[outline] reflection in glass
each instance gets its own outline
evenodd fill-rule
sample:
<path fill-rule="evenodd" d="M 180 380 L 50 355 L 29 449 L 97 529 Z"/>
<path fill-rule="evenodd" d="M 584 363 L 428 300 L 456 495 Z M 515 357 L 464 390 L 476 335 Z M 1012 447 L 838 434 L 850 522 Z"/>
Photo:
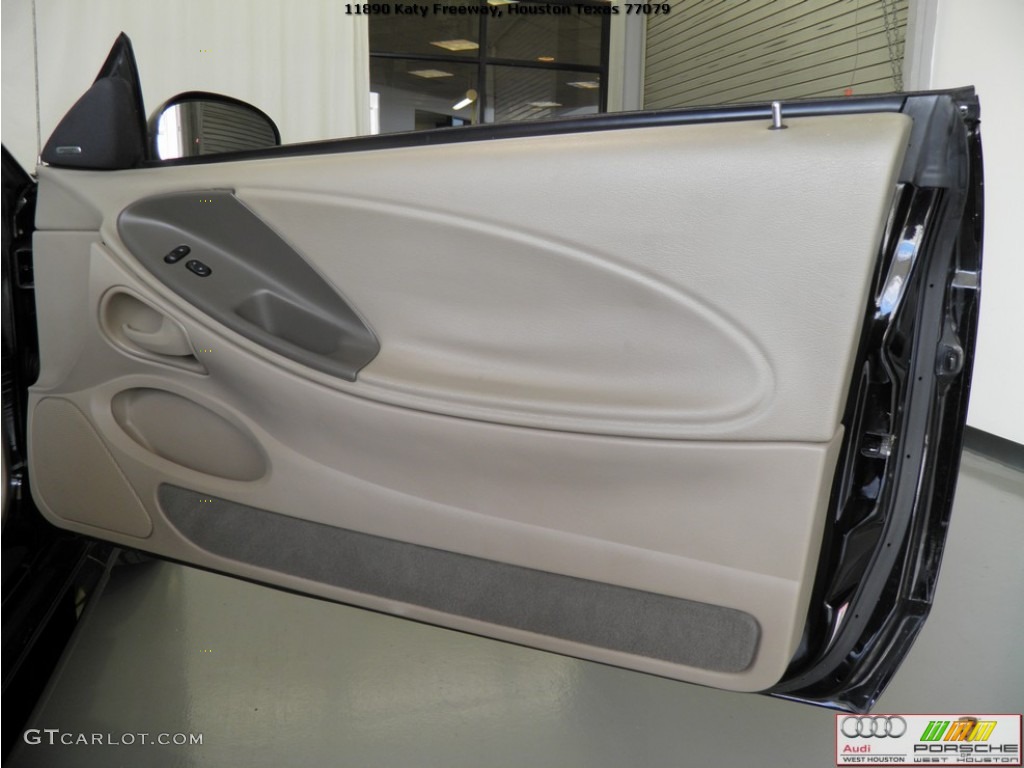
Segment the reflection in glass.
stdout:
<path fill-rule="evenodd" d="M 371 90 L 378 94 L 380 133 L 387 133 L 429 129 L 448 126 L 468 125 L 478 122 L 477 65 L 452 62 L 427 62 L 403 59 L 371 58 Z"/>
<path fill-rule="evenodd" d="M 369 39 L 371 52 L 446 55 L 473 57 L 479 55 L 479 15 L 449 14 L 435 11 L 434 5 L 462 7 L 471 4 L 471 0 L 431 0 L 427 16 L 399 14 L 393 13 L 397 6 L 406 7 L 410 4 L 384 4 L 393 12 L 386 14 L 374 14 L 369 17 Z"/>
<path fill-rule="evenodd" d="M 575 71 L 530 69 L 505 66 L 492 66 L 487 68 L 487 91 L 489 95 L 485 113 L 487 122 L 503 122 L 591 114 L 600 112 L 601 83 L 599 75 Z"/>
<path fill-rule="evenodd" d="M 172 105 L 164 110 L 157 123 L 156 147 L 158 158 L 162 160 L 258 149 L 275 146 L 280 142 L 273 123 L 261 112 L 244 104 L 209 100 L 189 100 Z"/>
<path fill-rule="evenodd" d="M 375 12 L 369 16 L 371 73 L 371 121 L 374 131 L 385 133 L 484 123 L 495 123 L 597 113 L 602 110 L 612 5 L 604 0 L 575 0 L 571 4 L 541 0 L 444 0 L 424 17 Z"/>
<path fill-rule="evenodd" d="M 506 12 L 499 17 L 487 18 L 487 55 L 492 58 L 550 63 L 599 66 L 601 62 L 603 16 L 582 14 L 577 12 L 565 15 L 517 15 Z"/>

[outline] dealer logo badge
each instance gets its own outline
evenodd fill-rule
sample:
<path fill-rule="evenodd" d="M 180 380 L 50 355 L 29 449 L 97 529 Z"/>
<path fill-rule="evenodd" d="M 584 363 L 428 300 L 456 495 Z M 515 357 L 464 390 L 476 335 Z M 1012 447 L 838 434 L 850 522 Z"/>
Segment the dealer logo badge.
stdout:
<path fill-rule="evenodd" d="M 848 716 L 843 719 L 841 727 L 841 733 L 849 738 L 900 738 L 907 732 L 907 722 L 902 716 L 879 715 L 881 716 Z"/>

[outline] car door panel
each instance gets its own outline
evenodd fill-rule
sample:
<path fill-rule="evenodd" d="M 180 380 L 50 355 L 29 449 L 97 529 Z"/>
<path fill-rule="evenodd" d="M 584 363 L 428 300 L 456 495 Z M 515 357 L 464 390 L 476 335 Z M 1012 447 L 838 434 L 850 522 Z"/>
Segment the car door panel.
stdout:
<path fill-rule="evenodd" d="M 353 389 L 384 402 L 500 423 L 629 436 L 829 440 L 839 420 L 863 303 L 910 121 L 898 113 L 806 118 L 791 133 L 766 131 L 761 121 L 645 129 L 360 153 L 262 163 L 134 171 L 129 193 L 112 175 L 97 174 L 90 198 L 112 194 L 101 206 L 119 211 L 138 199 L 170 190 L 193 190 L 200 202 L 205 188 L 226 187 L 304 255 L 388 343 Z M 410 185 L 408 178 L 426 178 L 430 167 L 449 169 L 453 177 L 501 178 L 497 213 L 483 211 L 477 193 L 452 182 L 439 202 L 431 184 Z M 566 182 L 594 192 L 575 200 L 568 191 L 537 192 L 538 177 L 555 166 Z M 829 239 L 808 264 L 809 238 L 792 223 L 797 213 L 804 224 L 829 226 Z M 816 324 L 777 309 L 797 293 Z M 108 213 L 103 237 L 117 243 L 116 217 Z M 831 211 L 840 187 L 846 213 L 839 221 Z M 816 377 L 806 377 L 805 356 L 819 362 Z M 688 332 L 666 335 L 667 323 Z"/>
<path fill-rule="evenodd" d="M 780 679 L 800 638 L 841 436 L 840 417 L 879 243 L 909 132 L 909 120 L 898 113 L 799 118 L 775 133 L 762 121 L 693 125 L 102 174 L 43 168 L 36 251 L 43 307 L 77 305 L 75 315 L 41 319 L 44 369 L 30 405 L 32 455 L 59 455 L 71 413 L 108 480 L 76 498 L 58 491 L 50 474 L 36 476 L 36 497 L 44 511 L 71 528 L 96 525 L 126 544 L 288 586 L 309 588 L 347 601 L 671 676 L 741 690 L 760 690 Z M 176 269 L 177 280 L 204 280 L 158 260 L 178 238 L 201 250 L 219 200 L 210 191 L 228 189 L 348 300 L 381 341 L 380 353 L 350 382 L 282 356 L 205 314 L 152 272 Z M 112 296 L 131 297 L 182 327 L 202 372 L 140 353 L 119 337 L 120 315 L 109 313 Z M 194 232 L 180 211 L 167 242 L 124 244 L 124 211 L 171 193 L 195 198 Z M 138 495 L 149 521 L 99 515 L 117 477 L 121 495 Z M 73 220 L 99 221 L 98 233 L 50 232 L 50 222 L 69 220 L 52 200 L 77 200 Z M 210 252 L 211 279 L 231 279 L 235 261 Z M 473 175 L 492 180 L 493 205 L 459 180 Z M 339 535 L 337 567 L 308 554 Z M 411 591 L 372 577 L 380 569 L 402 574 Z M 217 456 L 249 456 L 229 471 Z M 291 529 L 290 546 L 280 552 L 281 531 Z M 85 282 L 89 301 L 73 301 Z"/>
<path fill-rule="evenodd" d="M 967 93 L 795 105 L 780 130 L 760 107 L 644 114 L 359 139 L 114 171 L 41 167 L 34 247 L 41 369 L 28 400 L 32 496 L 52 523 L 156 554 L 308 593 L 528 645 L 732 690 L 765 691 L 857 709 L 869 707 L 894 666 L 847 662 L 910 642 L 892 603 L 934 585 L 937 563 L 900 582 L 898 558 L 933 549 L 951 488 L 941 475 L 959 451 L 977 301 L 977 233 L 980 154 L 968 166 L 960 114 L 976 120 L 976 99 Z M 164 255 L 183 244 L 210 274 Z M 926 246 L 940 254 L 918 267 Z"/>
<path fill-rule="evenodd" d="M 728 675 L 684 669 L 689 678 L 724 686 L 766 687 L 782 672 L 800 628 L 839 436 L 828 445 L 641 440 L 508 427 L 387 406 L 332 391 L 297 377 L 280 375 L 268 362 L 233 348 L 228 338 L 182 319 L 197 347 L 218 350 L 204 358 L 210 377 L 172 369 L 155 374 L 136 370 L 153 364 L 128 358 L 96 333 L 75 354 L 100 376 L 92 386 L 74 376 L 72 392 L 56 387 L 31 410 L 31 455 L 60 473 L 73 464 L 63 412 L 53 409 L 55 400 L 89 414 L 107 444 L 94 442 L 93 461 L 112 455 L 107 474 L 124 477 L 121 494 L 139 490 L 156 530 L 142 542 L 116 533 L 137 534 L 133 525 L 111 523 L 108 509 L 125 510 L 103 485 L 97 494 L 62 495 L 52 504 L 48 473 L 40 472 L 36 497 L 43 510 L 80 523 L 75 528 L 163 554 L 302 589 L 309 585 L 287 577 L 301 574 L 310 547 L 297 546 L 279 574 L 224 559 L 253 563 L 246 548 L 267 539 L 249 524 L 230 541 L 214 540 L 218 558 L 184 540 L 156 498 L 166 481 L 201 492 L 211 506 L 226 499 L 348 529 L 531 568 L 732 609 L 756 616 L 763 634 L 758 649 L 758 668 Z M 138 441 L 118 418 L 117 400 L 157 392 L 178 395 L 194 414 L 176 454 L 144 444 L 183 427 L 181 414 L 171 410 Z M 236 455 L 248 436 L 254 448 L 272 457 L 272 470 L 254 482 L 237 481 L 215 467 L 191 468 L 200 445 Z M 330 590 L 320 593 L 364 605 L 525 641 L 515 628 L 489 627 L 364 595 Z M 94 281 L 131 287 L 160 307 L 159 299 L 112 267 L 104 248 L 93 245 Z M 605 649 L 584 649 L 593 657 L 665 673 L 680 670 L 656 659 L 626 659 Z M 211 413 L 235 425 L 235 439 L 218 441 L 200 417 Z M 530 643 L 569 651 L 574 646 L 539 638 Z M 757 535 L 736 539 L 735 526 L 744 525 Z M 453 585 L 439 578 L 433 591 L 444 594 Z M 45 262 L 45 238 L 39 238 L 37 258 Z M 639 637 L 652 631 L 648 624 L 633 627 Z M 774 645 L 774 669 L 764 663 Z M 816 478 L 792 488 L 795 477 Z"/>

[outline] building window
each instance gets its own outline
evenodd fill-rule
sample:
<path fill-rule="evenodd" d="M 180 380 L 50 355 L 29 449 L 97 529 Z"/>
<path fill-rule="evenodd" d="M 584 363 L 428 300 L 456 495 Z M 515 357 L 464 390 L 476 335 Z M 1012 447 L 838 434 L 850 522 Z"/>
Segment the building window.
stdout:
<path fill-rule="evenodd" d="M 598 113 L 606 110 L 609 25 L 608 2 L 597 0 L 559 4 L 529 0 L 440 0 L 425 17 L 371 15 L 369 19 L 371 91 L 377 94 L 379 131 L 383 133 Z M 465 9 L 471 5 L 481 8 L 480 14 L 446 13 L 442 8 Z"/>

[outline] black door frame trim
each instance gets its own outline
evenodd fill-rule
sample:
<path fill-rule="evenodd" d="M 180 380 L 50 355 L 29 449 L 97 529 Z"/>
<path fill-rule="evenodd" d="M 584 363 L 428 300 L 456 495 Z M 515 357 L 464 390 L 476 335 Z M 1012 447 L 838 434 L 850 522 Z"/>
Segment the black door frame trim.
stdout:
<path fill-rule="evenodd" d="M 641 128 L 764 119 L 767 125 L 771 119 L 771 103 L 762 103 L 710 108 L 694 108 L 653 111 L 609 113 L 587 116 L 547 120 L 439 128 L 434 130 L 365 136 L 300 143 L 248 151 L 148 162 L 144 168 L 247 161 L 248 160 L 337 154 L 461 143 Z M 888 112 L 897 113 L 903 110 L 907 97 L 904 93 L 830 100 L 798 101 L 783 104 L 783 117 L 801 117 Z M 935 91 L 937 95 L 955 94 L 960 91 Z"/>

